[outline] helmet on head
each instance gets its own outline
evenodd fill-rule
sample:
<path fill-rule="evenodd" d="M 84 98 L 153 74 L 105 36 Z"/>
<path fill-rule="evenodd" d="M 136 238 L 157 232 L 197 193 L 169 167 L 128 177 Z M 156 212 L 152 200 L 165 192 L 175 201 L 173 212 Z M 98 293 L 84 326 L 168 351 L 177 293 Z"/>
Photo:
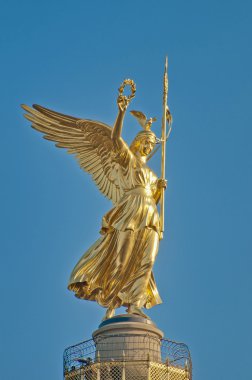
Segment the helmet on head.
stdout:
<path fill-rule="evenodd" d="M 152 118 L 148 119 L 147 118 L 141 111 L 130 111 L 130 112 L 133 116 L 137 118 L 138 121 L 143 128 L 144 130 L 139 132 L 131 144 L 130 149 L 134 152 L 138 147 L 140 145 L 141 141 L 148 138 L 152 140 L 154 144 L 156 144 L 158 140 L 154 132 L 151 131 L 151 127 L 152 123 L 156 121 L 156 118 Z"/>

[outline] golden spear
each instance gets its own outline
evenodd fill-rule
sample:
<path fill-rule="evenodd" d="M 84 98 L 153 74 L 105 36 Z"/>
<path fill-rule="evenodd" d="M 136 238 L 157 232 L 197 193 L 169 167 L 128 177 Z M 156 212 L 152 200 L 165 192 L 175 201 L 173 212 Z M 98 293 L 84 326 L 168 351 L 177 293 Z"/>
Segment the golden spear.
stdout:
<path fill-rule="evenodd" d="M 165 180 L 165 175 L 166 153 L 166 142 L 170 134 L 171 130 L 172 117 L 167 104 L 168 94 L 168 57 L 166 57 L 165 64 L 164 76 L 163 81 L 163 105 L 162 128 L 162 143 L 161 166 L 161 179 Z M 164 228 L 164 222 L 165 200 L 165 189 L 163 188 L 161 189 L 160 212 L 160 224 L 161 238 L 163 238 Z M 170 126 L 170 128 L 167 137 L 166 134 L 166 120 Z"/>

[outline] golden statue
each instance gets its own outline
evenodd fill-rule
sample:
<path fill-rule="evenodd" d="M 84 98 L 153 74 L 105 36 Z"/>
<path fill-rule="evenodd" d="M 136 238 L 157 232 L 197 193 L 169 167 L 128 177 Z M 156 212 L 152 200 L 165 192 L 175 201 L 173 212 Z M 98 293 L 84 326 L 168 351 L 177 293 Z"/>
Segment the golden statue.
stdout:
<path fill-rule="evenodd" d="M 142 310 L 143 307 L 149 308 L 162 302 L 159 295 L 152 270 L 158 251 L 160 238 L 162 234 L 157 206 L 163 191 L 166 187 L 166 181 L 163 177 L 159 179 L 147 165 L 148 158 L 152 153 L 158 139 L 151 130 L 151 125 L 155 118 L 148 119 L 140 111 L 130 111 L 138 119 L 143 128 L 137 135 L 129 147 L 122 137 L 122 130 L 125 113 L 131 100 L 135 95 L 136 88 L 133 80 L 125 80 L 119 89 L 119 95 L 117 100 L 118 114 L 113 128 L 101 122 L 81 119 L 61 114 L 37 105 L 32 108 L 25 105 L 21 106 L 29 113 L 24 116 L 32 122 L 32 127 L 45 134 L 43 138 L 57 142 L 56 147 L 66 148 L 68 152 L 75 155 L 82 169 L 89 173 L 101 192 L 113 202 L 113 208 L 102 217 L 101 236 L 83 255 L 73 270 L 69 280 L 68 289 L 74 292 L 77 298 L 95 301 L 107 309 L 104 319 L 110 318 L 115 314 L 115 309 L 121 306 L 126 306 L 128 313 L 147 317 Z M 125 85 L 131 85 L 131 96 L 122 95 Z M 165 133 L 162 138 L 164 144 Z"/>

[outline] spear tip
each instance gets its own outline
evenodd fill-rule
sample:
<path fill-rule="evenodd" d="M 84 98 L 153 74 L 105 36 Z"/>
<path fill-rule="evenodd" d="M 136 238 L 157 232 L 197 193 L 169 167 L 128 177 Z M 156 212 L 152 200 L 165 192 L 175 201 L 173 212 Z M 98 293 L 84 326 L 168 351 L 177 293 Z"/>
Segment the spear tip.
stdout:
<path fill-rule="evenodd" d="M 168 67 L 168 57 L 166 54 L 165 63 L 165 71 L 167 71 Z"/>

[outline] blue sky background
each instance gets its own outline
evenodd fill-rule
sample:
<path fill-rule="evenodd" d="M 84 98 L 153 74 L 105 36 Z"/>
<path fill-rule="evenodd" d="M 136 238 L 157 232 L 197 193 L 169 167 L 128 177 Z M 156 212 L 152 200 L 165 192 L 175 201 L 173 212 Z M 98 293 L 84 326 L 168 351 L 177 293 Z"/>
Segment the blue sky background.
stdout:
<path fill-rule="evenodd" d="M 37 103 L 67 114 L 113 123 L 117 113 L 116 100 L 118 86 L 125 77 L 133 78 L 137 85 L 136 97 L 131 106 L 161 119 L 162 79 L 165 53 L 169 54 L 169 104 L 175 120 L 167 154 L 166 231 L 154 269 L 163 304 L 148 311 L 151 317 L 170 339 L 187 342 L 192 354 L 195 380 L 230 379 L 245 379 L 251 376 L 252 262 L 251 203 L 252 188 L 251 129 L 251 69 L 252 65 L 251 24 L 251 1 L 196 0 L 188 1 L 103 1 L 67 0 L 21 1 L 14 0 L 1 3 L 0 28 L 1 54 L 1 196 L 1 321 L 1 377 L 6 380 L 23 379 L 60 379 L 62 375 L 62 352 L 67 346 L 89 338 L 101 320 L 104 310 L 94 303 L 79 301 L 66 288 L 71 270 L 84 251 L 97 239 L 101 217 L 112 206 L 96 189 L 88 175 L 79 169 L 74 159 L 41 138 L 23 117 L 19 105 Z M 124 137 L 129 143 L 140 127 L 129 114 L 125 119 Z M 157 154 L 151 166 L 159 173 L 160 159 Z M 155 128 L 159 135 L 160 123 Z"/>

